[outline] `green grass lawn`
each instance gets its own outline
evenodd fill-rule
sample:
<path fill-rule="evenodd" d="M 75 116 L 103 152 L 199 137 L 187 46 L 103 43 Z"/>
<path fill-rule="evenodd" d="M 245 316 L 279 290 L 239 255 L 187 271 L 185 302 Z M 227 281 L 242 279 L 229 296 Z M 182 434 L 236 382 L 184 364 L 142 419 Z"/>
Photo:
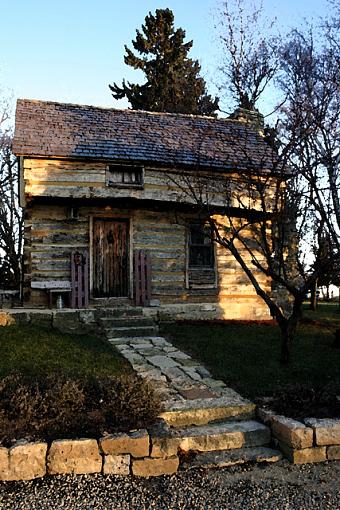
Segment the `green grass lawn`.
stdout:
<path fill-rule="evenodd" d="M 113 375 L 131 371 L 127 362 L 104 340 L 91 336 L 61 334 L 55 330 L 41 328 L 28 325 L 14 325 L 0 328 L 0 377 L 5 376 L 11 372 L 16 371 L 29 376 L 33 375 L 42 376 L 57 372 L 74 377 L 90 375 L 99 376 Z"/>
<path fill-rule="evenodd" d="M 318 388 L 329 385 L 331 389 L 340 393 L 340 349 L 333 349 L 334 331 L 339 319 L 336 305 L 319 306 L 318 312 L 307 312 L 308 318 L 320 321 L 315 324 L 310 322 L 300 324 L 296 337 L 290 365 L 285 367 L 280 365 L 280 333 L 278 327 L 273 325 L 234 323 L 214 324 L 182 323 L 162 325 L 162 333 L 169 337 L 174 344 L 205 364 L 215 378 L 222 379 L 226 384 L 239 391 L 242 395 L 254 398 L 269 395 L 292 384 L 302 384 Z M 325 324 L 319 322 L 327 318 Z"/>
<path fill-rule="evenodd" d="M 309 304 L 304 304 L 303 311 L 303 317 L 309 320 L 320 321 L 324 323 L 329 323 L 329 325 L 340 329 L 340 308 L 338 304 L 333 302 L 319 302 L 316 311 L 311 311 L 309 308 Z"/>

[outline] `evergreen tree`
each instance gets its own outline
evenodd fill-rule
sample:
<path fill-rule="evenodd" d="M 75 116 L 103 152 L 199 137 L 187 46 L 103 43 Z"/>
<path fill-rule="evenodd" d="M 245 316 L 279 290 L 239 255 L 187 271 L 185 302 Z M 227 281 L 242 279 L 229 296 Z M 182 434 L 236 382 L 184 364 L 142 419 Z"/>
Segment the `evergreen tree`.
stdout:
<path fill-rule="evenodd" d="M 189 59 L 188 54 L 193 45 L 192 41 L 184 43 L 185 31 L 181 28 L 174 30 L 174 15 L 170 9 L 157 9 L 155 16 L 150 13 L 145 19 L 145 23 L 142 27 L 142 31 L 136 30 L 137 34 L 136 38 L 132 43 L 134 48 L 141 56 L 137 55 L 125 45 L 126 54 L 124 58 L 125 63 L 135 69 L 140 69 L 145 73 L 146 81 L 143 85 L 128 83 L 124 79 L 121 88 L 115 83 L 109 86 L 115 99 L 127 98 L 133 109 L 162 112 L 180 113 L 206 115 L 213 115 L 218 108 L 218 98 L 213 99 L 206 91 L 206 85 L 204 79 L 199 75 L 201 68 L 197 60 Z"/>

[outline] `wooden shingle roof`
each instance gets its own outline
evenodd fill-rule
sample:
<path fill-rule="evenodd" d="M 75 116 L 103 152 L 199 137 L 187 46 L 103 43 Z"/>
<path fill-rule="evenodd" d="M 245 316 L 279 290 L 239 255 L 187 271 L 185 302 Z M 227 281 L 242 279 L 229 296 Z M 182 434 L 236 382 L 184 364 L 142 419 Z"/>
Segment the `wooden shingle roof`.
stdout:
<path fill-rule="evenodd" d="M 274 155 L 256 127 L 237 120 L 215 118 L 198 116 L 111 109 L 89 106 L 22 99 L 17 100 L 15 132 L 13 143 L 13 152 L 18 156 L 43 157 L 56 157 L 78 159 L 87 158 L 113 161 L 137 162 L 170 166 L 195 166 L 220 169 L 235 168 L 260 168 L 269 170 L 273 168 Z"/>

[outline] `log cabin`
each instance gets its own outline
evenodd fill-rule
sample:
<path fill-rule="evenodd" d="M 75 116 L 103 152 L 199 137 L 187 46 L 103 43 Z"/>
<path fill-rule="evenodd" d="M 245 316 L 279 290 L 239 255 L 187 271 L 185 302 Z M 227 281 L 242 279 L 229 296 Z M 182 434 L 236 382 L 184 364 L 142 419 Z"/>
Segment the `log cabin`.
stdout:
<path fill-rule="evenodd" d="M 193 185 L 199 175 L 209 183 L 210 200 L 219 215 L 228 197 L 228 176 L 236 175 L 250 164 L 269 169 L 272 156 L 261 132 L 261 116 L 253 112 L 238 111 L 229 119 L 139 111 L 111 109 L 54 102 L 18 99 L 13 150 L 19 159 L 20 171 L 20 202 L 25 211 L 24 274 L 24 301 L 28 307 L 66 306 L 76 308 L 140 305 L 154 307 L 171 316 L 190 318 L 208 317 L 229 319 L 270 320 L 269 312 L 231 254 L 214 242 L 199 216 L 195 193 L 200 191 Z M 271 282 L 264 277 L 263 284 L 270 288 Z"/>

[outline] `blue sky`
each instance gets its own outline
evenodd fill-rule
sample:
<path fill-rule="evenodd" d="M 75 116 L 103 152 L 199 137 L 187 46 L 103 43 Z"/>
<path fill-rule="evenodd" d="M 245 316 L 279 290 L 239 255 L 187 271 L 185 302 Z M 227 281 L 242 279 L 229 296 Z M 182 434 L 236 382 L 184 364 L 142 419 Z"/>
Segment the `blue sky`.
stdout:
<path fill-rule="evenodd" d="M 0 34 L 0 86 L 13 92 L 14 98 L 22 97 L 118 107 L 126 107 L 127 103 L 114 101 L 107 86 L 114 81 L 120 83 L 124 77 L 135 82 L 137 73 L 123 64 L 124 44 L 130 46 L 136 29 L 140 27 L 147 13 L 158 8 L 170 7 L 175 15 L 175 25 L 186 29 L 187 39 L 194 39 L 192 56 L 200 60 L 203 73 L 209 83 L 215 74 L 219 55 L 216 32 L 213 27 L 219 0 L 87 0 L 0 0 L 2 23 Z M 269 17 L 276 16 L 284 32 L 290 26 L 303 25 L 303 19 L 325 14 L 327 7 L 327 0 L 264 0 L 265 9 Z"/>

